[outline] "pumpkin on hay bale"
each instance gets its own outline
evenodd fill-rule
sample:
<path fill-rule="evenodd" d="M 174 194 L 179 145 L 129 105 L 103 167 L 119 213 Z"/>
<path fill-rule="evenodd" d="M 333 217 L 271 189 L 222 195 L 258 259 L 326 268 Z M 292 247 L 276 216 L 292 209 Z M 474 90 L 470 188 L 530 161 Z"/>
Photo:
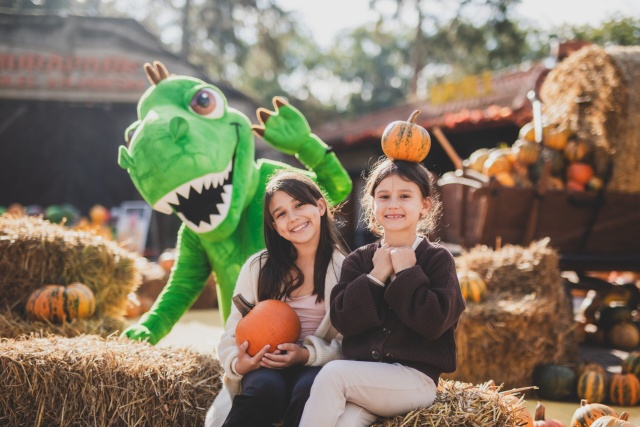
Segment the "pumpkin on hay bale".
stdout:
<path fill-rule="evenodd" d="M 458 365 L 455 373 L 442 375 L 446 378 L 473 383 L 480 383 L 490 378 L 510 388 L 532 385 L 535 366 L 546 363 L 573 363 L 577 361 L 577 344 L 573 332 L 574 324 L 571 304 L 565 292 L 559 269 L 557 252 L 548 246 L 549 240 L 544 239 L 527 246 L 506 245 L 498 250 L 479 245 L 456 258 L 457 269 L 477 272 L 487 283 L 486 301 L 468 305 L 459 322 L 456 332 Z"/>
<path fill-rule="evenodd" d="M 85 232 L 71 230 L 38 217 L 0 215 L 0 251 L 3 255 L 0 259 L 0 307 L 8 309 L 17 316 L 26 317 L 25 306 L 30 294 L 44 285 L 78 282 L 88 285 L 95 297 L 95 312 L 91 319 L 77 319 L 73 323 L 81 323 L 105 317 L 121 320 L 126 310 L 128 294 L 136 289 L 141 279 L 139 268 L 142 258 L 124 249 L 114 242 Z M 38 331 L 49 328 L 49 323 L 35 322 L 32 331 Z M 9 333 L 6 337 L 14 337 L 18 335 Z M 13 318 L 4 323 L 14 323 Z M 86 329 L 81 325 L 76 327 L 80 329 Z M 26 329 L 21 325 L 21 330 Z"/>
<path fill-rule="evenodd" d="M 62 427 L 82 425 L 108 426 L 191 426 L 203 424 L 206 411 L 220 389 L 222 369 L 217 359 L 184 348 L 180 349 L 154 347 L 149 344 L 111 337 L 106 339 L 95 336 L 83 336 L 72 338 L 52 336 L 46 338 L 14 339 L 0 339 L 0 407 L 0 424 L 13 426 L 26 425 L 54 425 Z"/>
<path fill-rule="evenodd" d="M 615 46 L 604 48 L 595 45 L 582 48 L 558 64 L 546 77 L 541 87 L 541 97 L 543 101 L 543 113 L 550 123 L 577 131 L 577 140 L 582 141 L 595 148 L 593 154 L 598 176 L 606 176 L 609 163 L 612 162 L 612 174 L 606 190 L 619 192 L 636 193 L 640 192 L 640 171 L 637 167 L 640 150 L 640 46 Z"/>

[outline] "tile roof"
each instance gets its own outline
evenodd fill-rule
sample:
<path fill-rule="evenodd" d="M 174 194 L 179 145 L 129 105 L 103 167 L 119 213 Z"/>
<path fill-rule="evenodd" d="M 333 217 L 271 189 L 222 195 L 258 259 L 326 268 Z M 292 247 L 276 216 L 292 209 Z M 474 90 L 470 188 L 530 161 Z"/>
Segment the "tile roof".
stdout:
<path fill-rule="evenodd" d="M 437 126 L 456 132 L 470 131 L 476 129 L 502 126 L 506 124 L 521 126 L 532 119 L 531 105 L 527 98 L 527 93 L 537 87 L 548 70 L 544 65 L 538 63 L 516 71 L 507 71 L 492 73 L 492 90 L 490 94 L 480 97 L 456 100 L 440 105 L 434 105 L 427 101 L 417 101 L 373 112 L 348 120 L 329 123 L 314 129 L 315 133 L 327 143 L 334 146 L 347 145 L 356 145 L 372 138 L 379 139 L 388 123 L 398 120 L 406 120 L 414 110 L 422 110 L 417 123 L 426 128 Z"/>

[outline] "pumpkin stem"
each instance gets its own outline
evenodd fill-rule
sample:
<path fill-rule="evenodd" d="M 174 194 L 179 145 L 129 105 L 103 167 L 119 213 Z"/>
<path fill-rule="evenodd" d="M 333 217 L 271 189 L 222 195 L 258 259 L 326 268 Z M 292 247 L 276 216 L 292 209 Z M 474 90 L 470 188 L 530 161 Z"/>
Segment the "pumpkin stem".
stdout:
<path fill-rule="evenodd" d="M 535 409 L 534 420 L 535 421 L 545 421 L 545 407 L 541 402 L 537 402 L 537 405 Z"/>
<path fill-rule="evenodd" d="M 242 315 L 244 318 L 255 305 L 248 302 L 241 294 L 238 294 L 232 298 L 232 300 L 237 309 L 239 310 Z"/>
<path fill-rule="evenodd" d="M 619 419 L 624 421 L 628 421 L 630 414 L 626 412 L 622 412 L 622 413 L 619 418 Z"/>
<path fill-rule="evenodd" d="M 410 116 L 408 120 L 408 122 L 414 124 L 416 121 L 421 112 L 420 110 L 414 110 L 412 114 Z"/>
<path fill-rule="evenodd" d="M 589 402 L 585 399 L 581 399 L 581 406 L 586 406 L 588 403 Z"/>

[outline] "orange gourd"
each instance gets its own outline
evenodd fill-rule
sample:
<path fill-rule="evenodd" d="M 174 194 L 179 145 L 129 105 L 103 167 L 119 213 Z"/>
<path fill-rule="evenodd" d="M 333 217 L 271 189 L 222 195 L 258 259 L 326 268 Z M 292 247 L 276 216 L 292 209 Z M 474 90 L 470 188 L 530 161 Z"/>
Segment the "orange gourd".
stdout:
<path fill-rule="evenodd" d="M 573 181 L 578 182 L 584 186 L 594 175 L 594 170 L 590 165 L 583 163 L 572 163 L 567 169 L 567 181 Z"/>
<path fill-rule="evenodd" d="M 430 150 L 431 146 L 431 138 L 426 129 L 415 123 L 420 112 L 419 110 L 415 110 L 411 115 L 407 121 L 395 121 L 389 124 L 385 129 L 382 136 L 382 149 L 384 153 L 388 158 L 396 160 L 402 160 L 412 162 L 420 162 L 426 157 Z"/>
<path fill-rule="evenodd" d="M 231 299 L 243 317 L 236 326 L 236 342 L 239 346 L 247 340 L 249 344 L 247 352 L 252 357 L 266 345 L 270 345 L 269 353 L 276 351 L 279 344 L 296 342 L 300 336 L 301 330 L 300 320 L 296 312 L 285 302 L 278 300 L 263 300 L 254 305 L 248 302 L 242 295 L 238 294 Z"/>
<path fill-rule="evenodd" d="M 537 143 L 524 140 L 517 140 L 512 147 L 513 152 L 517 161 L 521 163 L 526 165 L 530 165 L 535 164 L 538 158 L 539 154 L 539 148 Z"/>
<path fill-rule="evenodd" d="M 633 406 L 640 402 L 640 382 L 634 374 L 614 374 L 611 378 L 609 393 L 609 398 L 612 404 L 622 406 Z"/>
<path fill-rule="evenodd" d="M 480 275 L 473 271 L 462 271 L 457 273 L 462 295 L 466 301 L 473 302 L 482 302 L 486 297 L 487 287 L 486 289 L 486 284 Z"/>
<path fill-rule="evenodd" d="M 93 293 L 89 287 L 81 283 L 73 283 L 67 286 L 57 285 L 46 285 L 34 291 L 28 298 L 25 308 L 27 314 L 30 319 L 44 321 L 49 321 L 53 323 L 62 323 L 76 319 L 83 319 L 90 318 L 93 314 L 95 310 L 95 298 Z"/>
<path fill-rule="evenodd" d="M 562 422 L 555 420 L 545 420 L 545 409 L 544 405 L 540 402 L 538 402 L 536 408 L 535 407 L 534 419 L 533 423 L 534 427 L 567 427 Z"/>
<path fill-rule="evenodd" d="M 565 157 L 571 162 L 581 162 L 585 160 L 589 157 L 592 152 L 592 148 L 590 144 L 584 141 L 580 141 L 571 140 L 567 144 L 564 150 Z"/>
<path fill-rule="evenodd" d="M 601 417 L 610 415 L 618 417 L 618 414 L 610 407 L 606 405 L 597 403 L 588 404 L 586 400 L 581 400 L 581 405 L 574 413 L 569 427 L 589 427 L 596 420 Z"/>
<path fill-rule="evenodd" d="M 543 145 L 555 150 L 562 151 L 564 150 L 568 142 L 569 138 L 572 134 L 571 130 L 565 127 L 548 126 L 543 128 Z"/>

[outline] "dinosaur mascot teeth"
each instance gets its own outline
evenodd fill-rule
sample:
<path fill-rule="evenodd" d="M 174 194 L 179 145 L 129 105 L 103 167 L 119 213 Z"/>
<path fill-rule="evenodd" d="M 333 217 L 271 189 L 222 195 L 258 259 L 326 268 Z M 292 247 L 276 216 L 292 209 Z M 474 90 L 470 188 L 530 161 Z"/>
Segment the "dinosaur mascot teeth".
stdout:
<path fill-rule="evenodd" d="M 140 99 L 137 107 L 138 119 L 125 132 L 126 145 L 119 148 L 119 165 L 127 171 L 140 194 L 155 210 L 167 214 L 175 213 L 183 221 L 178 233 L 176 261 L 167 285 L 150 310 L 135 324 L 124 331 L 123 335 L 136 340 L 147 340 L 154 345 L 166 335 L 202 292 L 209 275 L 213 273 L 217 284 L 218 300 L 223 321 L 229 316 L 232 295 L 241 266 L 250 255 L 264 248 L 262 204 L 267 180 L 278 168 L 295 169 L 289 165 L 265 159 L 255 161 L 254 132 L 276 149 L 295 157 L 310 170 L 301 172 L 308 174 L 325 190 L 330 203 L 341 203 L 353 188 L 350 178 L 328 146 L 312 133 L 304 116 L 281 98 L 274 98 L 274 112 L 261 108 L 256 112 L 261 125 L 253 125 L 244 114 L 228 106 L 225 96 L 218 88 L 193 77 L 169 75 L 163 64 L 156 62 L 144 66 L 152 85 Z"/>

